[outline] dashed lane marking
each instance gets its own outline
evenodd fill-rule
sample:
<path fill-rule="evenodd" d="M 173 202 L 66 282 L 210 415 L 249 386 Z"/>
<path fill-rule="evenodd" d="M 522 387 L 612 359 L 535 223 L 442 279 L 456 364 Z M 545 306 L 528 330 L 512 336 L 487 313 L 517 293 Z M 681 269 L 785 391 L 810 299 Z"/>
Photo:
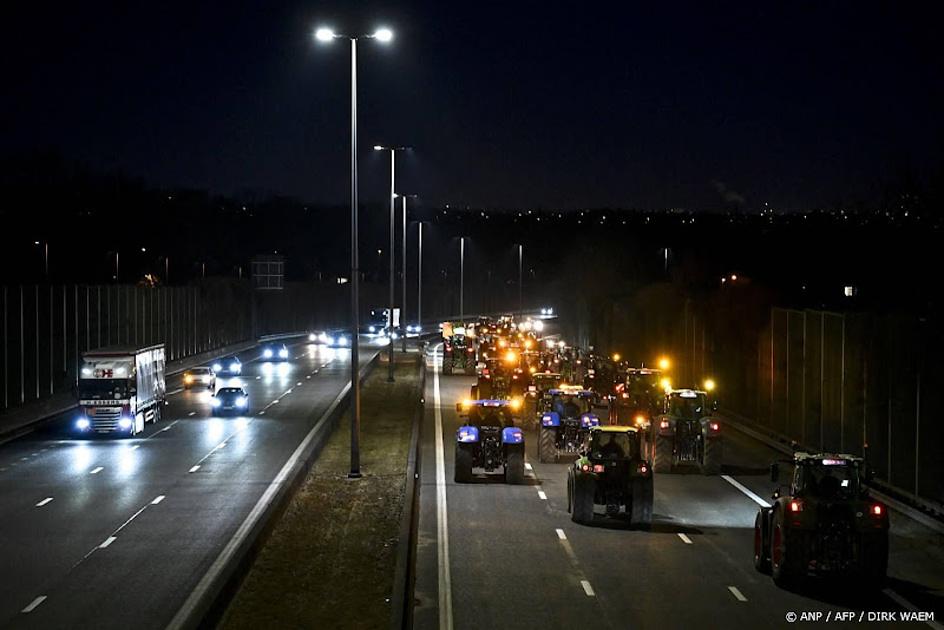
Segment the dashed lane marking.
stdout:
<path fill-rule="evenodd" d="M 728 589 L 738 601 L 743 602 L 749 601 L 741 592 L 737 587 L 733 586 L 728 586 Z"/>
<path fill-rule="evenodd" d="M 42 507 L 53 501 L 53 497 L 47 497 L 42 500 L 35 505 L 37 507 Z"/>
<path fill-rule="evenodd" d="M 153 501 L 152 499 L 151 505 L 157 505 L 163 501 L 166 497 L 165 495 L 158 495 Z"/>
<path fill-rule="evenodd" d="M 592 587 L 588 580 L 581 580 L 581 585 L 585 593 L 589 597 L 595 597 L 595 592 Z"/>
<path fill-rule="evenodd" d="M 538 495 L 541 500 L 547 500 L 547 497 L 544 491 L 542 490 L 538 490 Z"/>
<path fill-rule="evenodd" d="M 43 595 L 37 597 L 27 606 L 20 612 L 25 613 L 30 613 L 34 610 L 40 605 L 47 599 L 47 595 Z"/>
<path fill-rule="evenodd" d="M 197 472 L 200 468 L 202 466 L 198 465 L 195 465 L 189 469 L 189 473 L 193 473 Z"/>
<path fill-rule="evenodd" d="M 678 537 L 686 544 L 690 544 L 689 545 L 693 544 L 692 540 L 685 534 L 683 533 L 677 533 Z"/>
<path fill-rule="evenodd" d="M 565 533 L 563 529 L 557 528 L 556 531 L 557 535 L 560 540 L 566 540 L 567 538 Z"/>
<path fill-rule="evenodd" d="M 100 544 L 98 548 L 100 549 L 104 549 L 108 547 L 116 540 L 116 536 L 109 536 L 105 541 Z"/>
<path fill-rule="evenodd" d="M 93 474 L 92 475 L 100 473 L 104 468 L 100 466 L 93 469 L 88 473 L 91 474 Z"/>

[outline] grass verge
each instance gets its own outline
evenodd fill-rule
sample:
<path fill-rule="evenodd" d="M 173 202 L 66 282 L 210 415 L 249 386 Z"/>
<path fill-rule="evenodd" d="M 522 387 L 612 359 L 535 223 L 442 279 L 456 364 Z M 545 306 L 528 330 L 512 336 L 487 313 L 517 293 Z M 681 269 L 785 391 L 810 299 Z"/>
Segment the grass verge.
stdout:
<path fill-rule="evenodd" d="M 271 533 L 223 617 L 220 627 L 232 630 L 268 628 L 387 628 L 390 621 L 390 602 L 396 561 L 399 526 L 403 507 L 407 457 L 420 377 L 420 365 L 416 355 L 397 355 L 396 382 L 388 384 L 386 367 L 375 369 L 362 387 L 361 458 L 362 479 L 348 480 L 350 449 L 350 415 L 346 414 L 330 438 L 307 477 Z"/>

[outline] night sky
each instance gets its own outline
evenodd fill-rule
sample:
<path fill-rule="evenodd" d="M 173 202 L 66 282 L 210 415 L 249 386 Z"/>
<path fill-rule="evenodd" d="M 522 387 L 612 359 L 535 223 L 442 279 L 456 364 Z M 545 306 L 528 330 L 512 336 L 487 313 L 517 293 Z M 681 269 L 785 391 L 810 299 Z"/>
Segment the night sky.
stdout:
<path fill-rule="evenodd" d="M 376 142 L 414 145 L 415 150 L 400 161 L 401 189 L 420 193 L 426 203 L 497 207 L 562 208 L 619 207 L 710 209 L 737 206 L 756 211 L 766 204 L 784 210 L 880 198 L 888 181 L 910 170 L 926 177 L 944 162 L 942 4 L 927 2 L 654 3 L 434 2 L 406 3 L 303 3 L 73 3 L 4 11 L 2 66 L 6 87 L 0 110 L 0 151 L 5 155 L 48 148 L 98 169 L 124 172 L 160 186 L 182 186 L 240 195 L 290 194 L 315 203 L 345 203 L 348 195 L 349 49 L 345 41 L 319 46 L 311 36 L 319 23 L 363 33 L 385 24 L 397 33 L 391 46 L 363 40 L 360 46 L 361 187 L 364 200 L 384 199 L 389 159 L 368 150 Z"/>

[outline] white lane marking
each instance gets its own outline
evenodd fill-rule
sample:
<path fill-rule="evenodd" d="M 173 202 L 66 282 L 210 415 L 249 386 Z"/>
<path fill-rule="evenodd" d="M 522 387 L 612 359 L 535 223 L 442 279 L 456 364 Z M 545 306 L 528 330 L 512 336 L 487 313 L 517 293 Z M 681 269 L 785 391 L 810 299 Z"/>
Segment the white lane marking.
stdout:
<path fill-rule="evenodd" d="M 542 490 L 538 490 L 538 495 L 541 500 L 547 500 L 547 497 L 544 491 Z"/>
<path fill-rule="evenodd" d="M 566 540 L 567 538 L 565 533 L 562 529 L 558 528 L 556 530 L 557 535 L 560 540 Z"/>
<path fill-rule="evenodd" d="M 306 380 L 309 380 L 311 377 L 311 375 L 306 375 Z"/>
<path fill-rule="evenodd" d="M 165 495 L 158 495 L 153 501 L 152 499 L 151 505 L 156 505 L 162 502 L 166 497 Z"/>
<path fill-rule="evenodd" d="M 920 612 L 922 611 L 909 601 L 890 588 L 885 588 L 882 592 L 891 599 L 904 608 L 912 612 Z M 944 630 L 944 626 L 932 620 L 926 622 L 928 626 L 937 630 Z"/>
<path fill-rule="evenodd" d="M 279 404 L 280 402 L 280 400 L 279 399 L 275 399 L 269 404 L 271 405 L 275 404 Z"/>
<path fill-rule="evenodd" d="M 595 597 L 595 593 L 589 581 L 587 580 L 581 580 L 581 585 L 585 593 L 589 597 Z"/>
<path fill-rule="evenodd" d="M 261 410 L 259 413 L 259 415 L 265 415 L 266 411 L 265 410 Z"/>
<path fill-rule="evenodd" d="M 749 601 L 741 592 L 737 587 L 733 586 L 728 586 L 728 589 L 738 601 L 743 602 Z"/>
<path fill-rule="evenodd" d="M 130 450 L 136 450 L 140 448 L 140 445 L 138 444 L 134 445 L 133 445 Z"/>
<path fill-rule="evenodd" d="M 261 380 L 261 376 L 257 376 L 255 380 Z"/>
<path fill-rule="evenodd" d="M 532 465 L 528 462 L 525 462 L 525 466 L 526 470 L 530 471 L 534 470 L 533 469 Z"/>
<path fill-rule="evenodd" d="M 297 386 L 299 387 L 303 385 L 303 383 L 301 382 L 297 382 L 296 385 Z"/>
<path fill-rule="evenodd" d="M 100 466 L 93 469 L 88 473 L 91 474 L 93 474 L 91 475 L 97 474 L 103 470 L 103 467 Z"/>
<path fill-rule="evenodd" d="M 53 501 L 53 497 L 47 497 L 42 500 L 35 505 L 37 507 L 42 507 Z"/>
<path fill-rule="evenodd" d="M 289 388 L 282 396 L 290 394 L 293 392 L 293 389 Z"/>
<path fill-rule="evenodd" d="M 721 477 L 748 497 L 762 507 L 770 507 L 770 504 L 739 482 L 728 475 L 721 475 Z"/>
<path fill-rule="evenodd" d="M 181 393 L 185 390 L 182 388 L 180 388 L 166 393 L 165 395 L 169 397 L 169 396 L 173 396 Z"/>
<path fill-rule="evenodd" d="M 220 449 L 225 448 L 227 444 L 227 442 L 223 441 L 225 442 L 222 442 L 215 448 Z"/>
<path fill-rule="evenodd" d="M 20 612 L 25 613 L 30 613 L 34 610 L 40 605 L 47 599 L 47 595 L 43 595 L 37 597 L 27 606 Z"/>
<path fill-rule="evenodd" d="M 199 470 L 201 466 L 199 465 L 195 465 L 189 469 L 189 473 L 193 473 Z"/>
<path fill-rule="evenodd" d="M 98 548 L 100 549 L 104 549 L 111 545 L 116 539 L 116 537 L 114 536 L 109 536 L 104 542 L 100 544 Z"/>
<path fill-rule="evenodd" d="M 434 360 L 434 408 L 436 452 L 437 518 L 438 565 L 439 625 L 440 630 L 452 630 L 453 624 L 451 582 L 451 571 L 449 561 L 448 525 L 442 418 L 440 384 L 440 363 Z"/>
<path fill-rule="evenodd" d="M 188 416 L 192 417 L 193 416 L 197 413 L 193 411 L 189 413 Z"/>
<path fill-rule="evenodd" d="M 677 533 L 678 537 L 686 544 L 690 544 L 689 545 L 693 544 L 692 540 L 685 534 L 683 533 Z"/>

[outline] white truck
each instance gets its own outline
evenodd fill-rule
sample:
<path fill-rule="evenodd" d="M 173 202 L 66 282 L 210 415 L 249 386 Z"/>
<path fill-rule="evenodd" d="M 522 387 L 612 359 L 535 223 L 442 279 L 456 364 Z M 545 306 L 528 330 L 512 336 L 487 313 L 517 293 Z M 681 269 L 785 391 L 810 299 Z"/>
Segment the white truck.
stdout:
<path fill-rule="evenodd" d="M 165 351 L 163 343 L 144 347 L 126 346 L 114 346 L 83 352 L 77 391 L 78 401 L 78 415 L 73 426 L 79 434 L 112 433 L 124 436 L 131 436 L 143 431 L 146 422 L 156 422 L 160 420 L 165 402 Z"/>

